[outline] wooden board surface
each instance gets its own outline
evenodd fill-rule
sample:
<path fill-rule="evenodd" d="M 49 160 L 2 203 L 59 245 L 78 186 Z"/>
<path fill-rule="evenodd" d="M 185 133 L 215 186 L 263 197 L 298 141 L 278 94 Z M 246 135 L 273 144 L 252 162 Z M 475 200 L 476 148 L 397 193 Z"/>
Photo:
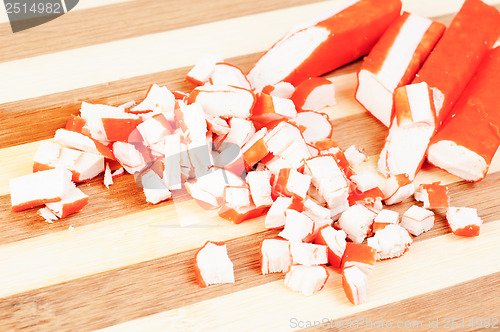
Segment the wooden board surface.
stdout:
<path fill-rule="evenodd" d="M 369 298 L 366 304 L 354 307 L 345 299 L 338 274 L 333 272 L 324 290 L 309 298 L 286 289 L 280 275 L 260 276 L 258 245 L 263 238 L 276 235 L 276 231 L 265 231 L 263 217 L 234 225 L 197 206 L 185 192 L 177 193 L 172 201 L 150 207 L 130 176 L 122 177 L 107 191 L 99 177 L 79 187 L 90 196 L 90 204 L 80 212 L 54 224 L 44 223 L 34 209 L 18 213 L 10 212 L 9 178 L 30 173 L 34 153 L 42 140 L 50 139 L 71 113 L 77 113 L 82 100 L 117 105 L 132 100 L 140 100 L 151 83 L 166 85 L 172 90 L 188 91 L 194 87 L 183 78 L 202 53 L 216 53 L 247 71 L 262 52 L 294 25 L 345 1 L 271 0 L 162 1 L 146 0 L 85 0 L 69 13 L 47 24 L 13 35 L 5 15 L 0 15 L 0 74 L 0 276 L 0 331 L 87 331 L 101 329 L 115 331 L 196 331 L 215 330 L 228 331 L 293 330 L 307 327 L 370 330 L 388 327 L 404 330 L 480 330 L 488 320 L 500 329 L 500 262 L 497 257 L 500 252 L 500 156 L 496 156 L 487 179 L 473 185 L 427 165 L 417 176 L 416 183 L 440 180 L 449 184 L 452 205 L 476 207 L 485 222 L 479 237 L 470 240 L 450 235 L 442 213 L 438 213 L 435 228 L 416 238 L 409 253 L 398 259 L 378 263 L 369 280 Z M 352 144 L 363 147 L 374 162 L 383 144 L 385 129 L 364 112 L 353 99 L 358 61 L 326 75 L 336 83 L 338 104 L 326 110 L 334 122 L 334 138 L 345 148 Z M 199 288 L 194 278 L 192 262 L 195 252 L 206 240 L 227 241 L 229 255 L 235 266 L 236 284 Z M 463 1 L 406 0 L 403 9 L 449 23 Z M 414 202 L 407 200 L 393 209 L 403 212 Z M 500 9 L 500 0 L 486 1 Z"/>

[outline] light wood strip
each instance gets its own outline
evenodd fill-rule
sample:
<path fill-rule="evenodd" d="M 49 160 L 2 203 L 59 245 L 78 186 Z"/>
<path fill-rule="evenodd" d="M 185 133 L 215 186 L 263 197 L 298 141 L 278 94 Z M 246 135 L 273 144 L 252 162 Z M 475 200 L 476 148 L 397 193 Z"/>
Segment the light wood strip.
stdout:
<path fill-rule="evenodd" d="M 131 331 L 144 330 L 153 331 L 176 330 L 216 330 L 222 328 L 229 330 L 262 330 L 285 331 L 291 330 L 290 321 L 293 317 L 299 320 L 321 320 L 325 318 L 336 319 L 395 302 L 455 285 L 500 271 L 500 263 L 497 259 L 498 241 L 500 234 L 500 221 L 484 224 L 480 237 L 464 239 L 453 235 L 446 235 L 413 244 L 410 251 L 399 259 L 379 262 L 369 278 L 369 297 L 366 303 L 353 307 L 345 297 L 342 289 L 340 275 L 332 271 L 330 278 L 323 290 L 312 297 L 305 297 L 286 288 L 281 281 L 272 282 L 267 284 L 202 302 L 110 327 L 103 331 Z M 248 313 L 258 313 L 258 319 L 253 315 Z"/>

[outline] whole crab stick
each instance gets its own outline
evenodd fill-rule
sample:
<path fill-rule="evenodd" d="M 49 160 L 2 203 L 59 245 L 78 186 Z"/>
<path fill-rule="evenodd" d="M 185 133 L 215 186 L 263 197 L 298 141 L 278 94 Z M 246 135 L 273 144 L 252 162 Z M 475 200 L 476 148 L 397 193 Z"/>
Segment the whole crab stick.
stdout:
<path fill-rule="evenodd" d="M 449 117 L 432 140 L 428 152 L 428 159 L 430 163 L 466 180 L 473 181 L 478 181 L 485 177 L 492 159 L 500 144 L 500 138 L 498 130 L 500 126 L 500 106 L 497 99 L 500 85 L 500 46 L 488 53 L 487 57 L 484 59 L 475 75 L 461 96 Z"/>
<path fill-rule="evenodd" d="M 388 128 L 391 121 L 393 105 L 393 93 L 396 88 L 410 83 L 445 30 L 445 25 L 421 16 L 404 12 L 401 17 L 392 23 L 364 60 L 358 74 L 358 83 L 355 96 L 358 102 Z"/>
<path fill-rule="evenodd" d="M 437 122 L 437 127 L 441 124 L 459 97 L 461 93 L 474 74 L 485 55 L 497 40 L 500 33 L 500 13 L 495 7 L 487 5 L 479 0 L 466 0 L 462 7 L 415 77 L 413 83 L 426 82 L 433 91 Z"/>
<path fill-rule="evenodd" d="M 295 28 L 276 43 L 261 57 L 250 71 L 247 76 L 252 86 L 258 91 L 268 85 L 272 85 L 281 81 L 289 82 L 295 85 L 310 77 L 319 76 L 367 54 L 389 25 L 399 16 L 402 4 L 400 0 L 349 0 L 344 5 L 325 14 L 320 17 Z"/>

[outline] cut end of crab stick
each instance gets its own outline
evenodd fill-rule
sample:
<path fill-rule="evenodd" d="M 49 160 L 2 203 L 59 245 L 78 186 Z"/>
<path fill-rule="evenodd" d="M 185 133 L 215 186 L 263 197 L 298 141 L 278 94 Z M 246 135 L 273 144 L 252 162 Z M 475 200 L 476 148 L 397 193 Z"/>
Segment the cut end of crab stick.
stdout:
<path fill-rule="evenodd" d="M 314 228 L 314 222 L 308 217 L 304 214 L 292 209 L 286 209 L 285 212 L 285 223 L 284 228 L 279 234 L 279 236 L 286 239 L 290 241 L 307 242 L 312 236 Z"/>
<path fill-rule="evenodd" d="M 46 170 L 11 179 L 10 182 L 10 189 L 12 208 L 14 212 L 20 211 L 48 203 L 60 201 L 64 196 L 76 186 L 71 182 L 72 174 L 69 170 L 61 168 L 54 168 L 56 169 Z"/>
<path fill-rule="evenodd" d="M 79 211 L 88 204 L 88 196 L 79 189 L 75 187 L 65 194 L 60 201 L 52 203 L 46 203 L 46 207 L 52 211 L 56 216 L 60 218 L 64 218 L 71 214 Z"/>
<path fill-rule="evenodd" d="M 285 276 L 284 282 L 286 286 L 295 291 L 301 292 L 304 296 L 310 296 L 319 291 L 324 287 L 329 276 L 327 269 L 323 266 L 312 266 L 292 265 L 288 271 Z"/>
<path fill-rule="evenodd" d="M 216 64 L 225 61 L 221 57 L 213 54 L 206 54 L 201 57 L 193 68 L 188 72 L 186 76 L 186 80 L 198 85 L 203 85 L 204 83 L 208 82 L 214 71 Z"/>
<path fill-rule="evenodd" d="M 287 99 L 291 99 L 290 98 L 295 90 L 295 87 L 291 84 L 287 82 L 278 82 L 278 83 L 270 85 L 265 86 L 262 90 L 262 93 L 269 95 Z"/>
<path fill-rule="evenodd" d="M 335 93 L 335 85 L 329 80 L 322 77 L 311 77 L 299 84 L 296 88 L 291 98 L 298 110 L 309 111 L 318 111 L 328 106 L 332 106 L 336 104 Z"/>
<path fill-rule="evenodd" d="M 423 208 L 413 205 L 403 214 L 401 222 L 401 226 L 403 227 L 415 236 L 419 235 L 430 230 L 434 226 L 435 216 L 433 212 Z"/>
<path fill-rule="evenodd" d="M 265 218 L 265 227 L 269 229 L 283 228 L 285 225 L 286 219 L 285 215 L 285 211 L 291 207 L 293 203 L 293 198 L 280 196 L 273 202 Z"/>
<path fill-rule="evenodd" d="M 382 209 L 377 215 L 374 220 L 372 227 L 372 232 L 375 233 L 383 229 L 387 226 L 390 225 L 394 225 L 398 224 L 399 220 L 399 214 L 398 212 L 386 209 Z"/>
<path fill-rule="evenodd" d="M 390 205 L 398 203 L 408 198 L 414 194 L 415 188 L 412 182 L 409 178 L 407 174 L 397 174 L 399 175 L 392 176 L 386 179 L 384 187 L 382 190 L 384 195 L 384 201 L 386 205 Z"/>
<path fill-rule="evenodd" d="M 290 252 L 292 259 L 292 265 L 303 265 L 308 266 L 319 265 L 323 265 L 328 263 L 328 249 L 326 245 L 313 244 L 309 243 L 297 242 L 290 242 Z"/>
<path fill-rule="evenodd" d="M 352 145 L 344 151 L 344 154 L 347 160 L 351 166 L 355 168 L 367 160 L 368 160 L 368 157 L 361 151 L 363 150 L 358 149 L 353 145 Z"/>
<path fill-rule="evenodd" d="M 328 261 L 332 267 L 337 268 L 337 269 L 341 267 L 341 262 L 345 251 L 346 245 L 346 233 L 342 230 L 337 230 L 329 225 L 324 225 L 318 232 L 315 238 L 315 243 L 325 245 L 328 247 Z"/>
<path fill-rule="evenodd" d="M 145 99 L 139 104 L 131 109 L 129 112 L 134 113 L 145 113 L 149 112 L 158 113 L 166 113 L 173 112 L 175 107 L 175 97 L 173 93 L 165 86 L 161 87 L 156 84 L 152 84 L 149 88 L 146 95 Z"/>
<path fill-rule="evenodd" d="M 311 176 L 303 174 L 294 169 L 284 168 L 280 170 L 274 188 L 275 192 L 284 195 L 288 197 L 297 197 L 301 199 L 305 199 L 306 195 L 311 183 Z"/>
<path fill-rule="evenodd" d="M 398 87 L 409 84 L 445 30 L 445 25 L 414 14 L 404 13 L 391 24 L 363 62 L 358 73 L 358 84 L 355 97 L 357 101 L 375 117 L 386 126 L 389 127 L 392 118 L 393 100 L 393 92 Z"/>
<path fill-rule="evenodd" d="M 234 277 L 233 264 L 228 256 L 227 251 L 226 244 L 222 242 L 216 242 L 208 241 L 196 254 L 194 259 L 195 263 L 195 274 L 196 278 L 202 287 L 206 287 L 213 284 L 234 283 L 235 281 Z"/>
<path fill-rule="evenodd" d="M 376 233 L 374 237 L 368 238 L 367 245 L 373 248 L 377 251 L 377 260 L 381 260 L 400 257 L 406 252 L 413 241 L 412 238 L 406 229 L 398 225 L 391 224 Z"/>
<path fill-rule="evenodd" d="M 141 185 L 147 202 L 151 204 L 157 204 L 163 201 L 170 199 L 172 195 L 167 186 L 163 180 L 153 169 L 149 169 L 148 171 L 140 175 Z"/>
<path fill-rule="evenodd" d="M 241 70 L 241 69 L 233 65 L 226 63 L 220 62 L 215 65 L 212 73 L 209 79 L 209 82 L 214 85 L 225 85 L 238 87 L 246 89 L 251 91 L 251 87 L 249 82 L 245 75 Z"/>
<path fill-rule="evenodd" d="M 356 305 L 361 304 L 365 302 L 367 298 L 367 292 L 368 286 L 367 279 L 367 275 L 356 266 L 351 266 L 351 267 L 344 269 L 342 273 L 342 282 L 343 288 L 347 298 L 352 304 Z"/>
<path fill-rule="evenodd" d="M 288 121 L 297 126 L 300 130 L 304 138 L 307 143 L 312 143 L 330 138 L 333 131 L 333 127 L 327 114 L 310 111 L 304 111 L 298 113 L 296 117 Z"/>
<path fill-rule="evenodd" d="M 367 245 L 350 242 L 346 242 L 346 247 L 342 261 L 342 270 L 346 269 L 353 266 L 357 267 L 367 275 L 369 275 L 373 271 L 376 260 L 376 255 L 377 251 L 373 248 Z"/>
<path fill-rule="evenodd" d="M 294 118 L 297 114 L 295 106 L 291 100 L 274 96 L 268 95 L 264 93 L 258 93 L 255 106 L 252 111 L 252 120 L 262 123 L 266 124 L 276 120 Z"/>
<path fill-rule="evenodd" d="M 377 215 L 366 207 L 360 204 L 357 204 L 350 207 L 342 213 L 338 221 L 339 226 L 347 235 L 349 239 L 356 243 L 362 243 L 366 237 L 370 234 L 370 228 L 376 216 Z"/>
<path fill-rule="evenodd" d="M 379 177 L 376 173 L 367 171 L 365 171 L 351 176 L 350 179 L 356 186 L 356 189 L 360 191 L 361 192 L 365 192 L 369 190 L 371 190 L 378 187 L 379 181 Z"/>
<path fill-rule="evenodd" d="M 478 236 L 480 232 L 480 227 L 483 222 L 481 218 L 477 216 L 477 210 L 473 208 L 459 207 L 449 207 L 447 210 L 446 216 L 448 224 L 453 233 L 454 234 L 459 236 L 470 237 Z"/>
<path fill-rule="evenodd" d="M 271 183 L 271 179 L 272 173 L 268 171 L 252 171 L 247 174 L 246 178 L 246 182 L 249 187 L 254 204 L 258 207 L 263 206 L 270 206 L 273 204 L 273 200 L 271 196 L 272 190 Z"/>
<path fill-rule="evenodd" d="M 332 225 L 332 220 L 330 216 L 330 210 L 327 208 L 320 205 L 310 197 L 303 200 L 303 213 L 313 220 L 314 224 L 314 234 L 316 235 L 320 228 L 324 227 L 326 225 Z"/>
<path fill-rule="evenodd" d="M 394 96 L 395 104 L 395 117 L 390 127 L 386 142 L 380 155 L 378 166 L 381 173 L 387 176 L 392 176 L 398 174 L 407 174 L 412 181 L 423 162 L 430 140 L 435 131 L 434 116 L 434 108 L 431 93 L 428 87 L 425 83 L 419 83 L 406 86 L 396 89 Z"/>
<path fill-rule="evenodd" d="M 290 242 L 286 240 L 276 239 L 264 239 L 261 244 L 260 251 L 261 249 L 261 271 L 263 275 L 282 272 L 286 273 L 289 269 L 291 265 Z"/>
<path fill-rule="evenodd" d="M 423 205 L 424 208 L 448 208 L 449 206 L 448 187 L 445 185 L 441 185 L 439 181 L 431 184 L 420 184 L 419 189 L 414 193 L 415 200 L 425 203 Z"/>

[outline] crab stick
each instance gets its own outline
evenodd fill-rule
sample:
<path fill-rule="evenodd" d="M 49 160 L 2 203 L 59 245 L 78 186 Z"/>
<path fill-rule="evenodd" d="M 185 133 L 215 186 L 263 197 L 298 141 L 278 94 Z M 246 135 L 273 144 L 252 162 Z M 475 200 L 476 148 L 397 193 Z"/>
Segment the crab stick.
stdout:
<path fill-rule="evenodd" d="M 193 68 L 188 72 L 186 76 L 186 80 L 198 85 L 202 85 L 207 82 L 212 75 L 215 69 L 216 64 L 225 61 L 220 56 L 212 54 L 204 54 L 197 62 Z"/>
<path fill-rule="evenodd" d="M 80 133 L 64 129 L 57 129 L 54 137 L 54 141 L 62 145 L 79 150 L 93 153 L 102 155 L 106 158 L 111 159 L 115 159 L 114 156 L 109 147 L 106 146 L 100 142 L 90 137 Z"/>
<path fill-rule="evenodd" d="M 271 196 L 272 191 L 271 182 L 272 173 L 270 171 L 265 170 L 261 171 L 252 171 L 248 173 L 245 180 L 250 190 L 253 202 L 257 207 L 264 206 L 270 206 L 273 204 L 273 200 Z"/>
<path fill-rule="evenodd" d="M 330 210 L 327 208 L 318 204 L 318 203 L 309 197 L 303 200 L 303 213 L 309 217 L 314 223 L 314 235 L 316 235 L 321 228 L 328 225 L 332 225 L 332 220 L 330 216 Z"/>
<path fill-rule="evenodd" d="M 351 0 L 316 19 L 298 26 L 273 45 L 257 62 L 247 75 L 254 89 L 259 91 L 267 85 L 271 85 L 281 81 L 289 82 L 295 85 L 310 77 L 320 76 L 360 57 L 367 54 L 386 29 L 400 15 L 401 5 L 400 0 Z"/>
<path fill-rule="evenodd" d="M 445 185 L 441 185 L 440 182 L 435 182 L 430 184 L 420 184 L 419 188 L 414 194 L 415 200 L 420 201 L 424 203 L 423 208 L 448 208 L 449 206 L 448 187 Z"/>
<path fill-rule="evenodd" d="M 295 87 L 291 84 L 287 82 L 279 82 L 277 83 L 272 85 L 268 85 L 266 86 L 262 89 L 262 93 L 282 98 L 290 99 L 290 98 L 295 90 Z"/>
<path fill-rule="evenodd" d="M 194 258 L 195 274 L 197 280 L 203 288 L 213 284 L 233 283 L 235 282 L 233 264 L 228 256 L 226 244 L 222 242 L 217 242 L 207 241 L 201 249 L 197 251 Z"/>
<path fill-rule="evenodd" d="M 462 7 L 421 68 L 417 73 L 413 83 L 426 82 L 433 92 L 437 122 L 435 123 L 440 126 L 477 69 L 480 63 L 488 51 L 498 39 L 500 32 L 500 13 L 495 7 L 487 5 L 479 0 L 466 0 Z"/>
<path fill-rule="evenodd" d="M 314 228 L 314 222 L 308 217 L 304 214 L 292 209 L 286 209 L 285 212 L 285 223 L 284 228 L 279 234 L 279 236 L 286 239 L 290 241 L 306 242 L 312 237 Z"/>
<path fill-rule="evenodd" d="M 301 199 L 305 199 L 306 195 L 311 183 L 311 176 L 303 174 L 294 169 L 286 168 L 282 168 L 279 172 L 276 183 L 274 185 L 274 190 L 279 194 L 289 197 L 297 197 Z"/>
<path fill-rule="evenodd" d="M 344 269 L 342 273 L 342 282 L 343 288 L 347 298 L 352 304 L 356 305 L 361 304 L 365 302 L 367 298 L 368 286 L 367 275 L 356 266 L 351 266 L 351 267 Z"/>
<path fill-rule="evenodd" d="M 342 261 L 342 270 L 355 266 L 359 268 L 362 272 L 368 275 L 373 271 L 376 260 L 376 255 L 377 251 L 373 248 L 367 245 L 351 242 L 347 242 L 346 247 Z"/>
<path fill-rule="evenodd" d="M 435 220 L 435 216 L 433 212 L 424 208 L 413 205 L 403 215 L 401 222 L 401 226 L 407 229 L 413 235 L 417 236 L 431 229 L 434 225 Z"/>
<path fill-rule="evenodd" d="M 147 153 L 134 144 L 117 141 L 112 146 L 114 155 L 117 161 L 124 167 L 126 171 L 132 174 L 139 172 L 145 169 L 148 165 L 149 160 L 147 154 Z"/>
<path fill-rule="evenodd" d="M 264 239 L 261 243 L 260 249 L 261 253 L 261 271 L 263 275 L 282 272 L 286 273 L 289 269 L 291 265 L 290 242 L 286 240 L 278 239 Z"/>
<path fill-rule="evenodd" d="M 172 195 L 167 186 L 165 182 L 153 169 L 149 169 L 148 171 L 140 175 L 141 182 L 141 186 L 143 190 L 147 202 L 151 204 L 157 204 L 163 201 L 170 199 Z"/>
<path fill-rule="evenodd" d="M 250 219 L 261 215 L 267 207 L 261 207 L 257 208 L 252 201 L 250 191 L 247 186 L 232 187 L 227 185 L 224 189 L 223 198 L 223 204 L 218 212 L 219 216 L 238 224 L 247 219 Z"/>
<path fill-rule="evenodd" d="M 308 266 L 319 265 L 323 265 L 328 263 L 328 249 L 326 245 L 298 242 L 290 242 L 290 252 L 292 259 L 292 265 L 304 265 Z"/>
<path fill-rule="evenodd" d="M 344 151 L 344 154 L 349 164 L 353 167 L 357 167 L 363 163 L 364 162 L 368 160 L 368 158 L 363 152 L 363 151 L 357 148 L 353 145 L 352 145 Z"/>
<path fill-rule="evenodd" d="M 339 227 L 346 233 L 348 238 L 352 241 L 356 243 L 362 243 L 366 237 L 370 234 L 370 228 L 376 216 L 376 214 L 371 211 L 366 207 L 360 204 L 357 204 L 350 207 L 342 213 L 338 221 Z"/>
<path fill-rule="evenodd" d="M 75 213 L 79 211 L 88 204 L 88 196 L 82 192 L 79 188 L 74 187 L 74 188 L 62 196 L 62 198 L 60 201 L 51 203 L 46 203 L 46 207 L 50 210 L 59 218 L 64 218 L 70 214 Z"/>
<path fill-rule="evenodd" d="M 446 218 L 449 226 L 453 233 L 456 235 L 467 237 L 471 237 L 478 236 L 480 231 L 480 227 L 483 222 L 481 218 L 477 216 L 477 210 L 473 208 L 459 207 L 448 207 L 446 214 Z"/>
<path fill-rule="evenodd" d="M 385 144 L 381 152 L 378 164 L 379 171 L 386 176 L 394 176 L 398 174 L 407 174 L 410 180 L 413 180 L 424 160 L 430 140 L 435 131 L 434 105 L 431 91 L 425 82 L 405 86 L 397 89 L 394 94 L 395 116 L 391 124 Z"/>
<path fill-rule="evenodd" d="M 327 139 L 331 137 L 333 131 L 333 127 L 331 122 L 327 114 L 311 111 L 304 111 L 298 113 L 296 117 L 288 121 L 299 127 L 301 131 L 305 141 L 312 144 L 315 142 L 321 141 Z"/>
<path fill-rule="evenodd" d="M 201 144 L 205 144 L 207 129 L 207 125 L 204 111 L 200 103 L 194 103 L 189 105 L 182 105 L 174 110 L 175 118 L 177 122 L 182 130 L 184 140 L 189 143 Z"/>
<path fill-rule="evenodd" d="M 436 166 L 441 168 L 468 181 L 479 181 L 485 177 L 492 159 L 500 144 L 500 137 L 498 133 L 500 126 L 500 107 L 498 101 L 498 93 L 500 85 L 500 46 L 488 53 L 475 75 L 464 91 L 450 115 L 436 135 L 432 139 L 428 153 L 428 161 Z"/>
<path fill-rule="evenodd" d="M 332 266 L 336 268 L 340 268 L 342 259 L 346 246 L 346 233 L 342 230 L 337 230 L 329 225 L 326 225 L 320 229 L 315 239 L 315 243 L 320 244 L 326 245 L 328 248 L 328 261 Z"/>
<path fill-rule="evenodd" d="M 214 69 L 209 79 L 209 82 L 214 85 L 225 85 L 243 88 L 248 90 L 252 90 L 249 82 L 245 75 L 241 70 L 241 69 L 233 65 L 226 63 L 221 62 L 215 64 Z"/>
<path fill-rule="evenodd" d="M 377 215 L 374 220 L 372 227 L 372 232 L 375 233 L 380 230 L 384 229 L 386 226 L 390 225 L 394 225 L 398 224 L 399 220 L 399 214 L 398 212 L 386 209 L 382 209 Z"/>
<path fill-rule="evenodd" d="M 269 154 L 269 151 L 264 141 L 264 138 L 267 134 L 267 128 L 263 127 L 254 134 L 244 145 L 241 150 L 245 164 L 249 168 L 253 167 L 257 163 Z"/>
<path fill-rule="evenodd" d="M 336 104 L 335 93 L 335 85 L 329 80 L 322 77 L 312 77 L 303 81 L 296 87 L 291 99 L 298 110 L 307 111 L 318 111 L 328 106 L 332 106 Z"/>
<path fill-rule="evenodd" d="M 138 114 L 147 113 L 151 112 L 156 114 L 159 113 L 166 113 L 173 112 L 175 107 L 175 97 L 173 93 L 165 86 L 161 87 L 156 84 L 152 84 L 149 88 L 144 99 L 141 103 L 130 109 L 129 113 L 134 113 Z"/>
<path fill-rule="evenodd" d="M 324 287 L 329 276 L 328 272 L 325 266 L 318 265 L 314 266 L 292 265 L 288 271 L 285 276 L 284 282 L 286 286 L 295 291 L 301 292 L 305 296 L 310 296 L 319 291 Z"/>
<path fill-rule="evenodd" d="M 277 120 L 294 118 L 297 114 L 296 108 L 292 100 L 270 95 L 263 93 L 259 93 L 257 96 L 255 105 L 252 111 L 252 120 L 265 124 Z"/>
<path fill-rule="evenodd" d="M 410 245 L 412 244 L 413 240 L 408 231 L 404 228 L 398 225 L 390 224 L 383 229 L 376 232 L 375 236 L 367 239 L 367 244 L 377 251 L 377 260 L 381 260 L 400 257 L 401 256 L 408 251 Z"/>
<path fill-rule="evenodd" d="M 358 83 L 355 96 L 356 100 L 375 117 L 386 126 L 389 127 L 391 122 L 393 105 L 393 93 L 396 88 L 410 83 L 445 30 L 445 25 L 417 15 L 404 12 L 400 17 L 392 23 L 364 60 L 358 72 Z"/>
<path fill-rule="evenodd" d="M 415 192 L 415 188 L 412 182 L 409 178 L 407 174 L 397 174 L 386 179 L 385 184 L 382 190 L 383 191 L 385 204 L 390 205 L 398 203 L 410 197 Z"/>

